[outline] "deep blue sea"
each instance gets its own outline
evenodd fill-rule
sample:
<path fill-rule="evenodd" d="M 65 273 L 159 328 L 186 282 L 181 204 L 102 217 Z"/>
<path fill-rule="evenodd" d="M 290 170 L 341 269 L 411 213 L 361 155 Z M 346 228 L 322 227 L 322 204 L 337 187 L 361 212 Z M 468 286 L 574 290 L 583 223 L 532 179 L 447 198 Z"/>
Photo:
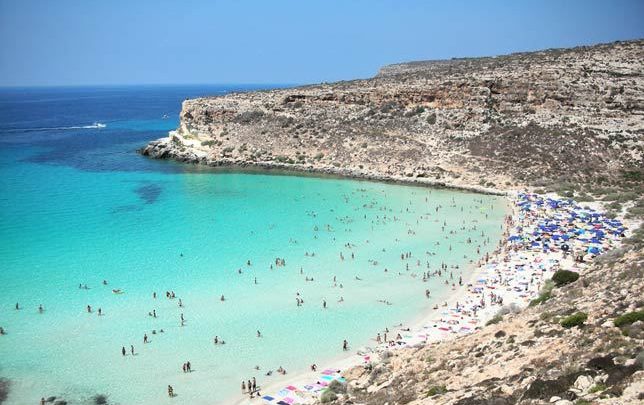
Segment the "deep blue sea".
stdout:
<path fill-rule="evenodd" d="M 41 397 L 57 396 L 75 404 L 90 404 L 95 394 L 106 394 L 112 404 L 226 404 L 239 393 L 240 380 L 255 376 L 261 384 L 271 384 L 277 376 L 265 377 L 265 372 L 283 366 L 292 374 L 342 355 L 341 342 L 347 338 L 353 349 L 373 343 L 373 337 L 385 328 L 415 319 L 452 291 L 438 278 L 422 282 L 422 272 L 437 270 L 443 262 L 458 276 L 467 277 L 467 264 L 492 248 L 501 235 L 500 224 L 507 209 L 502 198 L 453 191 L 349 180 L 220 172 L 142 157 L 135 150 L 175 129 L 183 99 L 251 90 L 259 86 L 144 86 L 126 87 L 0 89 L 0 323 L 8 334 L 0 337 L 0 376 L 11 381 L 7 405 L 37 404 Z M 167 398 L 166 385 L 173 384 L 177 398 Z M 194 373 L 183 373 L 181 365 L 190 360 Z M 174 291 L 176 299 L 166 299 L 166 291 Z M 227 344 L 213 345 L 215 335 Z M 285 259 L 286 265 L 276 266 L 276 258 Z M 425 299 L 425 289 L 432 290 L 432 299 Z M 303 306 L 296 305 L 296 296 L 305 300 Z M 132 344 L 136 355 L 128 354 Z"/>

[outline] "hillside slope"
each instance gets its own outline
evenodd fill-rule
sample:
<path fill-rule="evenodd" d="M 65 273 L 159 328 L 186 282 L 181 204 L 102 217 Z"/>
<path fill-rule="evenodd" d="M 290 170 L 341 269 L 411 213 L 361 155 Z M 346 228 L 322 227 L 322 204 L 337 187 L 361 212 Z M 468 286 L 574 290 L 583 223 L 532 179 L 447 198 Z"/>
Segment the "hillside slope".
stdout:
<path fill-rule="evenodd" d="M 353 176 L 506 189 L 532 184 L 554 184 L 568 182 L 609 185 L 619 183 L 633 171 L 640 173 L 643 158 L 644 108 L 644 40 L 584 47 L 515 54 L 500 57 L 400 64 L 385 67 L 373 79 L 323 84 L 287 89 L 230 94 L 224 96 L 186 100 L 182 105 L 180 127 L 168 137 L 152 143 L 141 151 L 146 155 L 214 166 L 248 166 L 271 167 Z"/>

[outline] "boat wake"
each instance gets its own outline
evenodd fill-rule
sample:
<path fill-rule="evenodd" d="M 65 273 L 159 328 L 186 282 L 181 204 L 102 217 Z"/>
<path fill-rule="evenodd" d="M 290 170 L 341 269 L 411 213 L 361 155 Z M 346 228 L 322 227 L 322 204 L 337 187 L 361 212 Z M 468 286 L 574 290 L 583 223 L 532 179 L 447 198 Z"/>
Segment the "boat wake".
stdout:
<path fill-rule="evenodd" d="M 48 127 L 28 128 L 1 129 L 0 128 L 0 132 L 24 132 L 47 131 L 54 131 L 86 129 L 102 129 L 107 127 L 107 125 L 103 123 L 99 122 L 95 122 L 89 125 L 75 126 Z"/>

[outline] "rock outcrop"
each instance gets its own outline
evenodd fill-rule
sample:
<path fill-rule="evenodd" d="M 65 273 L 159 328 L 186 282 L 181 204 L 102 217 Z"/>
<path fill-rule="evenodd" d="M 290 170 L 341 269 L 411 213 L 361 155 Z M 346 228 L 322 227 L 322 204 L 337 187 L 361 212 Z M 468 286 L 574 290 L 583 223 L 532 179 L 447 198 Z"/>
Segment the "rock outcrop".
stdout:
<path fill-rule="evenodd" d="M 186 100 L 182 106 L 180 126 L 167 137 L 151 143 L 141 151 L 145 155 L 213 166 L 249 166 L 329 173 L 341 175 L 503 189 L 539 183 L 557 183 L 563 180 L 586 184 L 606 184 L 620 180 L 624 173 L 641 170 L 643 156 L 644 110 L 644 40 L 517 54 L 497 57 L 408 63 L 383 67 L 376 78 L 275 90 L 229 94 L 224 96 Z"/>

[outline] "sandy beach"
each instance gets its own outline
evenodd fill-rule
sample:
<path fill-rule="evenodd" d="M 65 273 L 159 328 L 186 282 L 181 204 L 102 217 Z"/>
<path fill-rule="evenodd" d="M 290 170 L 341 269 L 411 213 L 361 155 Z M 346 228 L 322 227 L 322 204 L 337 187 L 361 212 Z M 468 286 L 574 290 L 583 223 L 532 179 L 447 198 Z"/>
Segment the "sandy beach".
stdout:
<path fill-rule="evenodd" d="M 388 351 L 409 347 L 419 347 L 431 342 L 456 338 L 464 334 L 473 333 L 501 314 L 520 310 L 530 304 L 557 270 L 582 271 L 594 257 L 618 246 L 626 230 L 621 221 L 606 218 L 594 208 L 578 205 L 571 200 L 526 193 L 519 193 L 508 196 L 511 213 L 504 223 L 503 238 L 492 255 L 480 258 L 478 262 L 465 270 L 466 279 L 461 286 L 455 285 L 446 300 L 432 300 L 436 305 L 407 324 L 379 332 L 389 340 L 369 347 L 351 348 L 351 355 L 341 355 L 313 371 L 280 377 L 261 389 L 262 397 L 237 399 L 236 404 L 307 404 L 315 401 L 332 380 L 345 381 L 343 375 L 354 366 L 375 364 L 388 356 Z"/>

